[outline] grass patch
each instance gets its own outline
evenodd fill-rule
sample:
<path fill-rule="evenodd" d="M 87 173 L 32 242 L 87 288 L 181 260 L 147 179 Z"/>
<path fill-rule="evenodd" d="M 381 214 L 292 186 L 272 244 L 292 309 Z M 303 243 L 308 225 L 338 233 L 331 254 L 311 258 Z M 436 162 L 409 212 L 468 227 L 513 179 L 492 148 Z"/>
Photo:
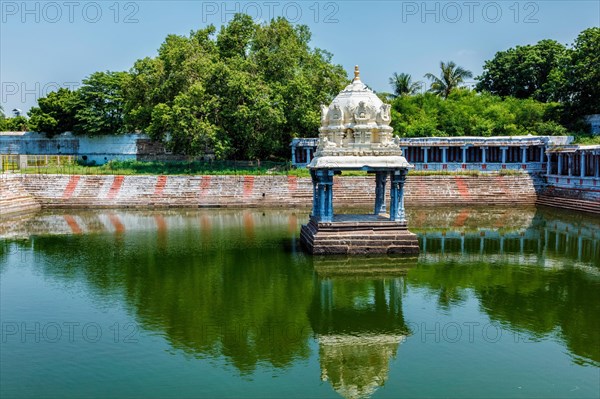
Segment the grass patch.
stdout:
<path fill-rule="evenodd" d="M 411 176 L 420 176 L 451 175 L 456 176 L 454 175 L 467 176 L 478 176 L 482 174 L 482 172 L 475 170 L 468 170 L 452 171 L 442 170 L 438 171 L 434 170 L 411 170 L 407 173 Z"/>
<path fill-rule="evenodd" d="M 576 135 L 574 139 L 574 140 L 573 144 L 586 145 L 600 145 L 600 135 L 596 136 L 588 135 Z"/>
<path fill-rule="evenodd" d="M 58 166 L 52 165 L 45 167 L 32 167 L 21 169 L 21 173 L 36 174 L 69 174 L 92 175 L 284 175 L 309 176 L 308 171 L 300 169 L 292 169 L 289 163 L 262 162 L 261 163 L 228 161 L 202 162 L 151 162 L 129 161 L 111 161 L 101 166 L 75 164 Z"/>
<path fill-rule="evenodd" d="M 31 166 L 14 172 L 26 174 L 55 174 L 78 175 L 281 175 L 301 177 L 310 177 L 309 171 L 305 168 L 292 168 L 289 163 L 264 162 L 260 163 L 227 161 L 203 162 L 151 162 L 129 161 L 111 161 L 103 165 L 98 166 L 92 165 L 83 165 L 74 163 L 66 165 Z M 459 170 L 455 171 L 439 170 L 410 170 L 408 175 L 415 176 L 475 176 L 495 174 L 507 176 L 512 175 L 520 175 L 527 172 L 520 170 L 505 169 L 495 172 L 484 172 L 476 170 Z M 368 176 L 367 171 L 343 171 L 341 176 Z"/>

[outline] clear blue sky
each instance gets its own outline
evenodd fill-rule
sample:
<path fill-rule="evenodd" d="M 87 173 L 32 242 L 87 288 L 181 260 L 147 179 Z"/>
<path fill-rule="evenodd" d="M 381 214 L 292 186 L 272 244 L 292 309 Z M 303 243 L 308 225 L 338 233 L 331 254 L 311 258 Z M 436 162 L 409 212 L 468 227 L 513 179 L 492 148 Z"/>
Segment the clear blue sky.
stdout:
<path fill-rule="evenodd" d="M 34 1 L 26 2 L 1 0 L 0 5 L 0 103 L 7 112 L 16 107 L 26 111 L 36 103 L 36 98 L 59 86 L 75 87 L 86 76 L 98 70 L 128 70 L 136 59 L 154 55 L 167 34 L 184 34 L 212 23 L 218 27 L 230 19 L 235 11 L 244 11 L 262 21 L 274 16 L 284 16 L 295 22 L 309 25 L 313 35 L 312 46 L 326 49 L 334 54 L 334 61 L 344 66 L 350 77 L 354 64 L 360 64 L 362 80 L 378 91 L 389 91 L 388 79 L 393 72 L 407 72 L 419 80 L 427 72 L 437 72 L 440 60 L 452 60 L 479 75 L 485 60 L 492 58 L 495 52 L 519 45 L 532 44 L 542 39 L 551 38 L 565 44 L 571 44 L 579 32 L 586 28 L 600 25 L 600 1 L 426 1 L 258 1 L 254 2 L 188 1 Z"/>

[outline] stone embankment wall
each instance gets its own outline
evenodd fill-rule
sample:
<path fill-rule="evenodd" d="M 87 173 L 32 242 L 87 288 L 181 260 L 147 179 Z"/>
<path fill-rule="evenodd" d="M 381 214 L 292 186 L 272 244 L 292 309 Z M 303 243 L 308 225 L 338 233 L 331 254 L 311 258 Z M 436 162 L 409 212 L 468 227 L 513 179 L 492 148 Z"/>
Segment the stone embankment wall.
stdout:
<path fill-rule="evenodd" d="M 11 214 L 23 213 L 40 209 L 41 207 L 40 203 L 34 199 L 32 195 L 27 192 L 22 185 L 22 181 L 18 176 L 0 175 L 0 217 L 1 217 Z"/>
<path fill-rule="evenodd" d="M 561 188 L 550 186 L 546 187 L 540 191 L 536 204 L 545 206 L 556 207 L 571 210 L 582 211 L 591 213 L 600 214 L 600 190 L 589 189 L 565 188 Z"/>
<path fill-rule="evenodd" d="M 90 176 L 68 175 L 21 175 L 18 181 L 43 207 L 62 208 L 158 207 L 310 207 L 312 202 L 312 184 L 310 178 L 299 178 L 291 176 Z M 534 205 L 537 197 L 536 191 L 541 183 L 527 175 L 511 176 L 408 176 L 405 188 L 406 206 L 423 205 Z M 334 185 L 334 206 L 372 207 L 374 203 L 375 182 L 373 176 L 363 177 L 336 177 Z"/>

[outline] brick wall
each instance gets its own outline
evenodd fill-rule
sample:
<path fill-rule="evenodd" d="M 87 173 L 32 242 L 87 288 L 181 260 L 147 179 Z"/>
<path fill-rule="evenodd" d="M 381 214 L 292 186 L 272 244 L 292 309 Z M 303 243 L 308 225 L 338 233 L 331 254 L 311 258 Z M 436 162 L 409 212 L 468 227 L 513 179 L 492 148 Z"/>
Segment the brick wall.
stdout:
<path fill-rule="evenodd" d="M 309 178 L 298 178 L 290 176 L 99 176 L 55 175 L 24 175 L 20 178 L 25 190 L 45 207 L 228 207 L 256 207 L 260 206 L 277 207 L 310 207 L 312 200 L 312 184 Z M 538 183 L 529 176 L 409 176 L 405 187 L 406 205 L 512 205 L 516 204 L 531 205 L 535 203 Z M 346 206 L 373 207 L 375 182 L 373 177 L 364 177 L 336 177 L 334 185 L 334 207 Z"/>

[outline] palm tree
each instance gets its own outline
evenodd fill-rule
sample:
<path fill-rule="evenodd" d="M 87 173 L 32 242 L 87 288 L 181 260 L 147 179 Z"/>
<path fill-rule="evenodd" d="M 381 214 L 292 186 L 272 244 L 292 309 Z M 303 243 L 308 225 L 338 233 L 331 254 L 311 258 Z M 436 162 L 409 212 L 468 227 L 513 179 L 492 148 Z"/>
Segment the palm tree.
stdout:
<path fill-rule="evenodd" d="M 467 78 L 472 78 L 473 76 L 472 72 L 456 65 L 452 60 L 444 64 L 443 60 L 440 64 L 441 72 L 440 78 L 428 72 L 424 77 L 428 79 L 432 82 L 429 91 L 447 98 L 452 90 L 458 87 Z"/>
<path fill-rule="evenodd" d="M 420 90 L 422 86 L 422 82 L 418 81 L 414 83 L 410 74 L 404 73 L 394 73 L 390 79 L 389 77 L 389 82 L 393 89 L 394 93 L 394 97 L 405 95 L 409 95 L 416 94 Z"/>

